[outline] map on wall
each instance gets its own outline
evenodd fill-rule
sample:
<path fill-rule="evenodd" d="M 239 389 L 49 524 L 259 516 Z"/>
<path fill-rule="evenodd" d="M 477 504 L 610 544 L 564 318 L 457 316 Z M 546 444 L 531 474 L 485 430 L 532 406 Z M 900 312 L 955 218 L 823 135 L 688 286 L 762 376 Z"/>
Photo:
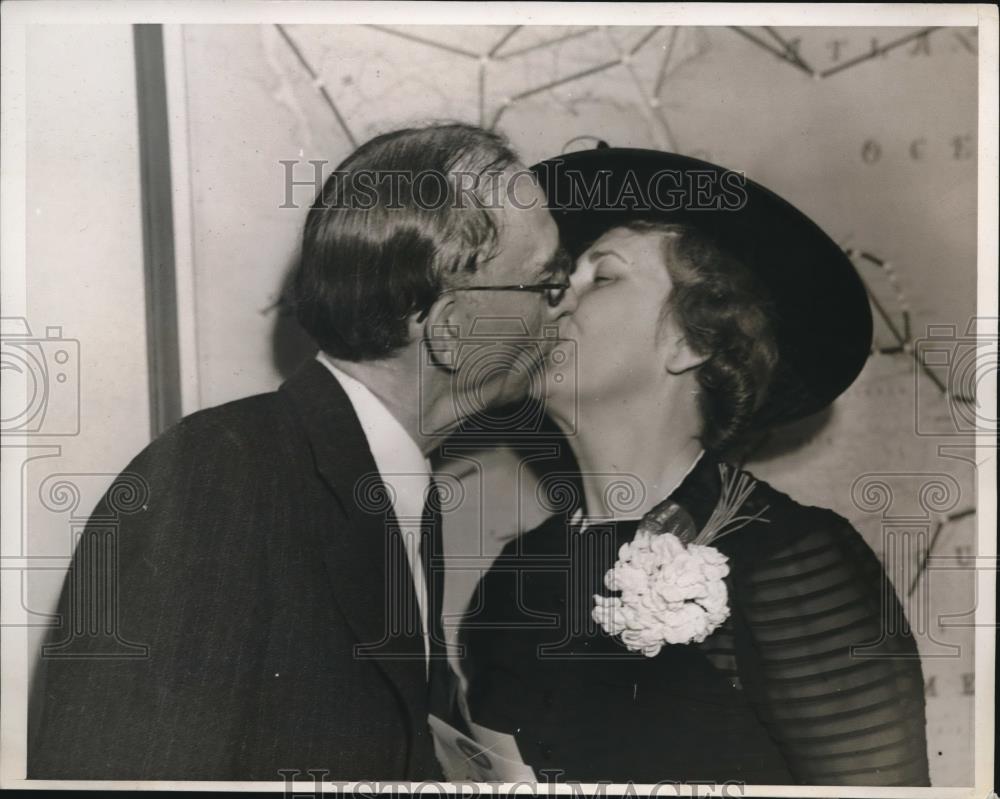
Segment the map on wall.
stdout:
<path fill-rule="evenodd" d="M 459 119 L 504 131 L 528 163 L 596 143 L 673 150 L 738 169 L 803 209 L 849 252 L 869 288 L 876 325 L 873 353 L 861 377 L 829 413 L 759 443 L 748 468 L 802 502 L 830 507 L 852 520 L 885 561 L 918 635 L 925 671 L 932 778 L 935 785 L 961 785 L 972 779 L 973 630 L 966 615 L 974 609 L 975 485 L 969 430 L 990 414 L 975 402 L 975 366 L 988 356 L 977 336 L 996 335 L 996 320 L 976 319 L 977 42 L 975 28 L 556 27 L 194 26 L 183 29 L 193 198 L 200 392 L 205 406 L 275 387 L 285 369 L 276 344 L 274 306 L 314 189 L 312 160 L 327 173 L 358 144 L 382 131 L 431 120 Z M 490 540 L 475 545 L 492 554 L 515 529 L 504 503 L 481 500 L 455 528 L 474 523 Z M 295 208 L 288 208 L 283 162 L 295 161 Z M 502 491 L 504 467 L 486 475 L 492 492 Z"/>

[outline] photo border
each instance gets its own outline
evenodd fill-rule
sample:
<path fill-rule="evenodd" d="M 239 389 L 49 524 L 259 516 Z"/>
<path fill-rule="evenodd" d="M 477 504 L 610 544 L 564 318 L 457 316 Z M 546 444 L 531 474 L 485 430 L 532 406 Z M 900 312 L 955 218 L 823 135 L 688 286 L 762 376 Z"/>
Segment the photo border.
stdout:
<path fill-rule="evenodd" d="M 998 88 L 997 7 L 983 4 L 738 4 L 716 3 L 665 4 L 611 3 L 289 2 L 278 4 L 254 2 L 15 2 L 2 5 L 2 197 L 2 244 L 3 316 L 23 316 L 26 304 L 25 183 L 25 27 L 37 24 L 108 24 L 163 23 L 167 41 L 168 100 L 172 115 L 185 94 L 175 81 L 182 70 L 177 61 L 178 25 L 224 23 L 490 25 L 514 24 L 561 25 L 571 16 L 575 24 L 670 25 L 924 26 L 931 25 L 979 27 L 979 57 L 977 310 L 980 318 L 997 318 L 998 126 Z M 986 796 L 993 786 L 996 567 L 978 570 L 975 663 L 975 785 L 968 788 L 889 788 L 826 786 L 747 786 L 740 795 L 782 797 L 922 797 L 944 799 Z M 284 782 L 24 780 L 28 670 L 27 627 L 0 629 L 0 784 L 3 788 L 116 790 L 153 789 L 269 792 L 285 790 Z M 174 190 L 185 196 L 175 204 L 180 306 L 193 302 L 194 286 L 186 138 L 179 134 L 172 136 Z M 996 443 L 977 441 L 977 556 L 996 561 Z M 182 373 L 196 375 L 181 381 L 182 402 L 185 414 L 197 406 L 197 335 L 192 314 L 181 311 L 179 322 Z M 5 553 L 17 550 L 21 521 L 4 512 L 1 536 Z M 7 458 L 2 487 L 5 508 L 20 497 L 19 474 L 11 475 Z M 588 795 L 601 785 L 538 785 L 555 795 Z M 996 404 L 996 373 L 980 382 L 984 402 Z M 2 570 L 3 596 L 10 599 L 12 579 L 21 577 L 14 563 Z M 424 783 L 381 783 L 382 790 L 408 791 Z M 524 784 L 514 782 L 500 791 L 486 789 L 485 796 L 524 790 Z M 328 788 L 376 788 L 372 783 L 330 783 Z M 469 795 L 463 784 L 446 784 L 448 792 Z M 719 795 L 692 788 L 691 792 L 659 795 Z M 626 786 L 607 786 L 609 796 Z"/>

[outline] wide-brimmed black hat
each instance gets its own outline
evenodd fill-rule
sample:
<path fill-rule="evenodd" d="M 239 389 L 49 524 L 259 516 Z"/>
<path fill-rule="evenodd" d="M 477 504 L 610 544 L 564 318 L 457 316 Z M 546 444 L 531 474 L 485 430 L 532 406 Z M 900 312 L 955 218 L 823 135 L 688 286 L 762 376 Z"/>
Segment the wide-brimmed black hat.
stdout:
<path fill-rule="evenodd" d="M 865 286 L 847 255 L 825 232 L 787 201 L 738 172 L 700 160 L 668 152 L 600 146 L 596 149 L 564 154 L 531 167 L 545 193 L 565 246 L 575 258 L 607 230 L 637 220 L 689 224 L 703 231 L 752 270 L 771 300 L 780 361 L 770 390 L 754 421 L 754 427 L 778 424 L 806 417 L 826 407 L 854 381 L 869 356 L 873 333 L 872 316 Z"/>

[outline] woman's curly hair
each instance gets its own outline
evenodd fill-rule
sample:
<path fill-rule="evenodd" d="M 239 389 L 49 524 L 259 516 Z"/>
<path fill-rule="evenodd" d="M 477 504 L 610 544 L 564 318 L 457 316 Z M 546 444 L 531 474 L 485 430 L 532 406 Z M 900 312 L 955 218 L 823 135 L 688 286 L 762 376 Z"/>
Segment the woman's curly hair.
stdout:
<path fill-rule="evenodd" d="M 765 292 L 753 274 L 745 265 L 706 234 L 689 225 L 639 221 L 626 226 L 629 230 L 662 234 L 664 261 L 673 285 L 660 316 L 661 325 L 672 314 L 692 351 L 707 358 L 696 370 L 696 379 L 700 387 L 698 399 L 702 419 L 701 442 L 706 449 L 718 452 L 733 447 L 747 431 L 755 413 L 764 401 L 778 361 L 778 348 L 771 321 L 773 312 Z"/>

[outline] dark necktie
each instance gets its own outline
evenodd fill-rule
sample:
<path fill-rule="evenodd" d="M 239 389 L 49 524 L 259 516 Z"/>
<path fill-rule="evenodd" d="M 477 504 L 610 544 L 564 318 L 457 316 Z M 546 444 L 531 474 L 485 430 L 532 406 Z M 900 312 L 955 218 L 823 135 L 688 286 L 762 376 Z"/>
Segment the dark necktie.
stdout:
<path fill-rule="evenodd" d="M 428 489 L 421 528 L 420 553 L 427 587 L 428 605 L 429 649 L 429 712 L 463 731 L 466 725 L 459 710 L 458 698 L 459 682 L 447 659 L 447 649 L 443 629 L 442 615 L 445 579 L 445 565 L 442 534 L 442 510 L 440 490 L 432 475 Z"/>

